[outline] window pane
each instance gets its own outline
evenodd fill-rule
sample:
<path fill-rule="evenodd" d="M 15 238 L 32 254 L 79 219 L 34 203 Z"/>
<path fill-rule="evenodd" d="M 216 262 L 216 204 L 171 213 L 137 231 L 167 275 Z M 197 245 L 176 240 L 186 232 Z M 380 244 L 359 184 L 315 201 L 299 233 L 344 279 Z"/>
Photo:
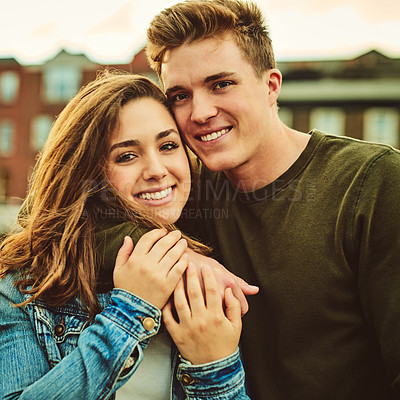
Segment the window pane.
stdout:
<path fill-rule="evenodd" d="M 19 87 L 19 77 L 17 73 L 11 71 L 7 71 L 0 75 L 0 92 L 1 100 L 6 103 L 10 103 L 16 100 Z"/>
<path fill-rule="evenodd" d="M 72 98 L 77 92 L 80 86 L 81 80 L 81 73 L 79 69 L 69 66 L 55 66 L 46 70 L 44 75 L 45 93 L 46 99 L 50 102 L 65 102 Z"/>
<path fill-rule="evenodd" d="M 1 168 L 0 171 L 0 202 L 2 203 L 6 202 L 8 195 L 8 172 L 5 168 Z"/>
<path fill-rule="evenodd" d="M 4 120 L 0 122 L 0 155 L 5 156 L 7 156 L 11 154 L 13 150 L 13 125 L 12 121 L 8 120 Z"/>
<path fill-rule="evenodd" d="M 49 116 L 45 115 L 41 115 L 36 117 L 33 122 L 31 136 L 31 146 L 34 151 L 40 151 L 43 147 L 46 141 L 52 125 L 53 119 Z"/>
<path fill-rule="evenodd" d="M 311 111 L 310 120 L 310 129 L 317 129 L 329 134 L 340 135 L 338 136 L 344 135 L 345 127 L 345 115 L 344 111 L 338 108 L 320 108 L 316 108 Z"/>
<path fill-rule="evenodd" d="M 372 108 L 367 110 L 364 116 L 364 140 L 388 144 L 399 149 L 399 116 L 396 110 L 391 108 Z"/>

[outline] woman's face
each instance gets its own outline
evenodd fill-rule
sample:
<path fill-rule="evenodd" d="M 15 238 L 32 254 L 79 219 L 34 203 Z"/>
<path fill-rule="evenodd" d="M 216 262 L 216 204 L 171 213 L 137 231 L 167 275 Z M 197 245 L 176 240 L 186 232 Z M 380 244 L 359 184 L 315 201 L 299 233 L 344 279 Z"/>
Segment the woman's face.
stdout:
<path fill-rule="evenodd" d="M 173 223 L 177 221 L 188 198 L 190 190 L 191 180 L 188 160 L 174 120 L 163 104 L 151 98 L 139 98 L 131 101 L 124 105 L 120 111 L 116 127 L 112 133 L 110 147 L 108 155 L 108 178 L 117 190 L 126 198 L 148 212 L 155 218 L 167 223 Z"/>

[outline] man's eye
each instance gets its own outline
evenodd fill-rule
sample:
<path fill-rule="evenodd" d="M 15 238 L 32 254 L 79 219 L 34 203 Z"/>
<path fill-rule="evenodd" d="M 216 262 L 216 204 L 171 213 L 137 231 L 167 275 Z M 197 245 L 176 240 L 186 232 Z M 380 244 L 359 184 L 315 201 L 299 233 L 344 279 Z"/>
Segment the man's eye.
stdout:
<path fill-rule="evenodd" d="M 231 85 L 232 85 L 232 82 L 228 81 L 220 81 L 222 82 L 218 82 L 215 86 L 216 89 L 222 89 Z"/>
<path fill-rule="evenodd" d="M 162 151 L 170 151 L 179 147 L 179 145 L 177 143 L 173 142 L 169 142 L 164 144 L 160 147 L 161 152 Z"/>
<path fill-rule="evenodd" d="M 128 162 L 136 158 L 136 155 L 132 153 L 125 153 L 117 157 L 116 161 L 117 163 L 121 163 Z"/>
<path fill-rule="evenodd" d="M 184 100 L 189 97 L 188 96 L 188 95 L 181 93 L 178 94 L 171 97 L 171 101 L 174 103 L 175 102 L 179 102 Z"/>

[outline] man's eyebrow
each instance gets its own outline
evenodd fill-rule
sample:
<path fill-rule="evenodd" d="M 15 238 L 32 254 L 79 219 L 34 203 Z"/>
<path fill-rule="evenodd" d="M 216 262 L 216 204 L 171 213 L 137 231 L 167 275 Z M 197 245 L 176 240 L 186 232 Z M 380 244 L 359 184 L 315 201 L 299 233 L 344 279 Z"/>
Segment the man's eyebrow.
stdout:
<path fill-rule="evenodd" d="M 231 78 L 237 75 L 236 73 L 232 72 L 222 72 L 220 73 L 214 74 L 206 77 L 203 82 L 207 84 L 208 83 L 223 79 Z M 167 97 L 171 95 L 171 93 L 177 92 L 180 91 L 185 90 L 187 89 L 183 86 L 179 85 L 176 85 L 172 87 L 167 89 L 165 93 Z"/>
<path fill-rule="evenodd" d="M 110 153 L 117 148 L 121 148 L 138 146 L 140 145 L 140 141 L 136 139 L 130 139 L 125 141 L 124 141 L 113 144 L 110 149 Z M 160 132 L 156 135 L 156 140 L 159 140 L 168 136 L 173 133 L 179 134 L 177 130 L 171 128 Z"/>
<path fill-rule="evenodd" d="M 171 93 L 173 93 L 179 91 L 184 90 L 186 89 L 182 86 L 180 85 L 176 85 L 172 87 L 167 89 L 165 93 L 167 97 L 171 95 Z"/>
<path fill-rule="evenodd" d="M 236 75 L 236 73 L 232 72 L 222 72 L 217 74 L 211 75 L 209 76 L 204 79 L 204 83 L 208 83 L 222 79 L 232 78 L 232 77 Z"/>

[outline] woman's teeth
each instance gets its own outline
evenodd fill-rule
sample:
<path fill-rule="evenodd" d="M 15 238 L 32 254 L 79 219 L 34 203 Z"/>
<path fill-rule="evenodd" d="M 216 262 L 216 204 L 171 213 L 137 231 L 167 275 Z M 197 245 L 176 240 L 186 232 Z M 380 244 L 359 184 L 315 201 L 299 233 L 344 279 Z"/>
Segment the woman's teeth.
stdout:
<path fill-rule="evenodd" d="M 218 138 L 228 132 L 229 132 L 229 129 L 222 129 L 222 130 L 214 132 L 213 133 L 201 136 L 200 137 L 201 141 L 205 142 L 217 139 Z"/>
<path fill-rule="evenodd" d="M 159 200 L 164 198 L 168 196 L 172 191 L 172 187 L 170 187 L 166 189 L 158 192 L 149 192 L 145 193 L 145 192 L 139 194 L 138 197 L 142 199 L 149 200 Z"/>

